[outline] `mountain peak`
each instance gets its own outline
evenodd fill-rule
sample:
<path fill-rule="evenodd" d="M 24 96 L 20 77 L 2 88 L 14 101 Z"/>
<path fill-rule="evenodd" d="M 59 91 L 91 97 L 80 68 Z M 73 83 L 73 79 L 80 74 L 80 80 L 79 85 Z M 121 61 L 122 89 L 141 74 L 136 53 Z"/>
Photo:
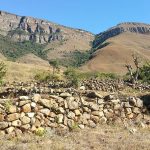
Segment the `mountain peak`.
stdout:
<path fill-rule="evenodd" d="M 148 24 L 143 23 L 129 22 L 123 22 L 125 23 L 121 23 L 107 30 L 96 35 L 96 38 L 94 42 L 93 43 L 94 48 L 98 46 L 98 45 L 102 43 L 106 40 L 110 38 L 118 35 L 125 32 L 128 32 L 140 34 L 150 34 L 150 25 Z"/>

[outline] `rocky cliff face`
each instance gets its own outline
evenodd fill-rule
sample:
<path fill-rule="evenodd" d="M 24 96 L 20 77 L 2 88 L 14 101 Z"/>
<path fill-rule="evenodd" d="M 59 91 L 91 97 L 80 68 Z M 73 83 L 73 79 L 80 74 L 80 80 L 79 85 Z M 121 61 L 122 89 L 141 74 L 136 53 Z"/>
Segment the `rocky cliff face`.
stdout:
<path fill-rule="evenodd" d="M 58 25 L 55 24 L 44 20 L 37 19 L 30 17 L 23 17 L 11 14 L 1 11 L 0 12 L 0 34 L 6 36 L 11 37 L 13 40 L 18 41 L 23 41 L 28 40 L 43 44 L 49 42 L 57 40 L 62 40 L 63 38 L 62 33 L 61 35 L 61 30 Z"/>
<path fill-rule="evenodd" d="M 100 44 L 102 43 L 109 38 L 116 36 L 124 32 L 130 32 L 140 34 L 150 34 L 150 26 L 149 24 L 135 23 L 130 22 L 132 23 L 126 22 L 128 23 L 123 23 L 119 24 L 116 26 L 112 28 L 111 28 L 108 30 L 97 35 L 96 36 L 96 37 L 93 43 L 93 47 L 95 48 Z"/>

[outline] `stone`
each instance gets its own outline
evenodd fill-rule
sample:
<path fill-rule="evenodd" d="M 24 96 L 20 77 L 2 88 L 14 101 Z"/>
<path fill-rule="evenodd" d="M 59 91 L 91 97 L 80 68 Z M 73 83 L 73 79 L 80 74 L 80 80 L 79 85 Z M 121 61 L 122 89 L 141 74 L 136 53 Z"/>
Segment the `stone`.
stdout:
<path fill-rule="evenodd" d="M 121 115 L 121 118 L 125 118 L 126 117 L 125 112 L 122 111 L 120 115 Z"/>
<path fill-rule="evenodd" d="M 92 116 L 90 117 L 92 121 L 94 121 L 96 123 L 100 122 L 99 121 L 99 117 L 97 116 L 90 115 Z"/>
<path fill-rule="evenodd" d="M 11 105 L 8 109 L 9 113 L 16 113 L 17 111 L 17 107 L 13 105 Z"/>
<path fill-rule="evenodd" d="M 95 116 L 99 116 L 99 111 L 92 111 L 92 113 L 91 114 Z"/>
<path fill-rule="evenodd" d="M 12 133 L 15 129 L 15 127 L 11 127 L 13 126 L 10 127 L 6 129 L 6 133 L 8 134 Z"/>
<path fill-rule="evenodd" d="M 4 129 L 8 127 L 8 123 L 6 122 L 0 122 L 0 129 Z"/>
<path fill-rule="evenodd" d="M 50 100 L 44 99 L 40 99 L 39 103 L 47 108 L 51 109 L 53 106 L 53 102 Z"/>
<path fill-rule="evenodd" d="M 80 116 L 81 114 L 79 109 L 75 109 L 77 110 L 74 110 L 74 112 L 76 116 Z"/>
<path fill-rule="evenodd" d="M 114 110 L 116 110 L 121 109 L 121 105 L 119 104 L 115 104 L 114 106 Z"/>
<path fill-rule="evenodd" d="M 79 108 L 79 106 L 77 102 L 73 101 L 68 101 L 68 106 L 70 110 L 74 110 Z"/>
<path fill-rule="evenodd" d="M 141 99 L 137 98 L 136 99 L 136 106 L 140 108 L 144 107 L 143 106 L 143 101 Z"/>
<path fill-rule="evenodd" d="M 88 113 L 92 111 L 87 107 L 83 107 L 83 111 L 85 112 L 89 112 Z"/>
<path fill-rule="evenodd" d="M 100 121 L 98 121 L 102 124 L 105 124 L 107 122 L 107 118 L 105 117 L 100 118 Z"/>
<path fill-rule="evenodd" d="M 137 129 L 135 128 L 130 128 L 132 129 L 128 129 L 131 134 L 135 134 L 137 131 Z"/>
<path fill-rule="evenodd" d="M 35 115 L 35 113 L 34 112 L 31 112 L 27 113 L 27 115 L 29 118 L 33 118 Z"/>
<path fill-rule="evenodd" d="M 40 112 L 47 116 L 49 116 L 50 112 L 50 110 L 46 108 L 42 109 L 41 108 Z"/>
<path fill-rule="evenodd" d="M 132 113 L 128 114 L 127 113 L 127 118 L 132 119 L 134 116 L 134 114 Z"/>
<path fill-rule="evenodd" d="M 80 129 L 84 129 L 86 127 L 82 124 L 78 125 Z"/>
<path fill-rule="evenodd" d="M 25 124 L 27 125 L 23 125 L 20 127 L 26 130 L 27 130 L 32 127 L 31 126 L 30 124 Z"/>
<path fill-rule="evenodd" d="M 20 117 L 21 118 L 25 116 L 25 113 L 23 112 L 21 112 Z"/>
<path fill-rule="evenodd" d="M 113 100 L 115 99 L 111 100 L 110 101 L 115 104 L 120 103 L 120 100 L 118 99 Z"/>
<path fill-rule="evenodd" d="M 133 113 L 138 114 L 140 113 L 140 109 L 137 107 L 133 107 L 132 109 Z"/>
<path fill-rule="evenodd" d="M 68 127 L 72 129 L 74 128 L 75 124 L 76 123 L 72 120 L 70 118 L 67 122 Z"/>
<path fill-rule="evenodd" d="M 64 114 L 58 114 L 57 117 L 57 122 L 59 123 L 63 123 L 64 116 L 62 115 Z"/>
<path fill-rule="evenodd" d="M 22 111 L 26 113 L 31 112 L 31 105 L 29 104 L 24 104 L 26 105 L 22 106 Z"/>
<path fill-rule="evenodd" d="M 25 100 L 27 101 L 21 101 L 19 102 L 19 106 L 22 106 L 31 102 L 30 100 Z"/>
<path fill-rule="evenodd" d="M 98 111 L 99 110 L 99 106 L 97 104 L 91 103 L 90 104 L 90 108 L 95 111 Z"/>
<path fill-rule="evenodd" d="M 29 100 L 29 96 L 20 96 L 19 99 L 22 100 Z"/>
<path fill-rule="evenodd" d="M 104 104 L 104 100 L 102 99 L 98 99 L 98 103 L 99 105 Z"/>
<path fill-rule="evenodd" d="M 34 124 L 36 128 L 37 127 L 40 127 L 41 125 L 41 121 L 38 119 L 36 119 Z"/>
<path fill-rule="evenodd" d="M 145 127 L 146 129 L 146 124 L 142 123 L 144 122 L 139 122 L 138 126 L 144 129 Z"/>
<path fill-rule="evenodd" d="M 68 109 L 68 104 L 66 100 L 64 100 L 64 105 L 65 109 Z"/>
<path fill-rule="evenodd" d="M 94 128 L 96 127 L 96 123 L 95 125 L 94 121 L 90 120 L 88 122 L 89 127 Z"/>
<path fill-rule="evenodd" d="M 16 136 L 19 137 L 17 136 L 22 136 L 22 131 L 19 129 L 15 129 Z"/>
<path fill-rule="evenodd" d="M 7 121 L 13 121 L 19 119 L 20 115 L 19 113 L 15 113 L 7 115 Z"/>
<path fill-rule="evenodd" d="M 75 118 L 75 114 L 71 111 L 67 114 L 67 117 L 70 119 L 74 119 Z"/>
<path fill-rule="evenodd" d="M 36 103 L 35 102 L 31 102 L 31 107 L 34 108 L 36 107 Z"/>
<path fill-rule="evenodd" d="M 90 119 L 90 114 L 86 113 L 83 113 L 82 117 L 85 119 Z"/>
<path fill-rule="evenodd" d="M 63 123 L 66 127 L 67 125 L 68 118 L 65 116 L 64 117 L 64 122 Z"/>
<path fill-rule="evenodd" d="M 129 101 L 130 105 L 135 106 L 136 106 L 136 99 L 133 97 L 129 97 Z"/>
<path fill-rule="evenodd" d="M 0 115 L 0 122 L 4 121 L 4 119 L 5 115 L 1 114 Z"/>
<path fill-rule="evenodd" d="M 58 110 L 58 112 L 64 114 L 65 112 L 65 111 L 63 107 L 59 107 Z"/>
<path fill-rule="evenodd" d="M 16 121 L 12 121 L 12 126 L 19 127 L 20 127 L 22 123 L 21 122 L 20 120 L 14 120 Z"/>
<path fill-rule="evenodd" d="M 55 116 L 57 115 L 53 112 L 50 112 L 49 116 L 53 118 L 57 117 Z"/>
<path fill-rule="evenodd" d="M 125 108 L 129 108 L 134 107 L 130 105 L 129 102 L 125 102 L 124 105 Z"/>
<path fill-rule="evenodd" d="M 105 117 L 108 118 L 112 118 L 114 115 L 114 113 L 112 112 L 107 111 L 106 113 L 105 111 Z"/>
<path fill-rule="evenodd" d="M 65 98 L 73 96 L 69 93 L 65 92 L 66 93 L 62 93 L 61 92 L 60 97 Z"/>
<path fill-rule="evenodd" d="M 103 117 L 104 115 L 103 111 L 100 111 L 99 113 L 99 117 Z"/>
<path fill-rule="evenodd" d="M 115 97 L 115 96 L 111 94 L 104 97 L 104 99 L 105 101 L 109 101 L 114 99 Z"/>
<path fill-rule="evenodd" d="M 86 89 L 85 86 L 81 86 L 79 89 L 81 90 L 85 90 Z"/>
<path fill-rule="evenodd" d="M 1 130 L 0 132 L 0 136 L 4 136 L 5 135 L 5 131 Z"/>
<path fill-rule="evenodd" d="M 34 125 L 36 120 L 35 118 L 32 118 L 30 119 L 31 125 Z"/>
<path fill-rule="evenodd" d="M 34 94 L 32 98 L 32 101 L 37 102 L 41 100 L 41 95 L 39 94 Z"/>
<path fill-rule="evenodd" d="M 125 110 L 127 114 L 131 114 L 132 112 L 131 108 L 126 108 Z"/>
<path fill-rule="evenodd" d="M 21 118 L 20 119 L 23 125 L 26 124 L 30 123 L 30 118 L 26 116 L 25 116 Z"/>

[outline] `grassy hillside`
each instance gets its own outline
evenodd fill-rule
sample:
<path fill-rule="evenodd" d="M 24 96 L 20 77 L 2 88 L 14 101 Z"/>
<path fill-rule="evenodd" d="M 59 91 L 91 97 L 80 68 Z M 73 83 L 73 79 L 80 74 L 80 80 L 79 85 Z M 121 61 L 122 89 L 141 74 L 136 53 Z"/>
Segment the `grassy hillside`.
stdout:
<path fill-rule="evenodd" d="M 134 66 L 132 56 L 132 54 L 135 54 L 139 56 L 140 58 L 140 62 L 143 63 L 148 60 L 149 62 L 150 60 L 150 35 L 139 34 L 126 32 L 114 37 L 110 38 L 105 41 L 105 43 L 110 43 L 103 46 L 100 45 L 100 46 L 95 49 L 94 50 L 92 54 L 91 59 L 84 65 L 82 69 L 83 69 L 86 71 L 95 71 L 108 72 L 112 72 L 121 74 L 125 74 L 127 71 L 125 67 L 123 66 L 127 63 L 129 63 Z"/>
<path fill-rule="evenodd" d="M 41 59 L 46 59 L 47 57 L 46 55 L 47 51 L 43 51 L 43 50 L 46 45 L 37 44 L 29 41 L 19 42 L 15 42 L 10 39 L 10 38 L 2 36 L 1 34 L 0 37 L 0 53 L 4 55 L 4 56 L 10 60 L 16 61 L 15 60 L 18 58 L 25 55 L 25 54 L 32 53 L 39 57 L 43 58 Z"/>

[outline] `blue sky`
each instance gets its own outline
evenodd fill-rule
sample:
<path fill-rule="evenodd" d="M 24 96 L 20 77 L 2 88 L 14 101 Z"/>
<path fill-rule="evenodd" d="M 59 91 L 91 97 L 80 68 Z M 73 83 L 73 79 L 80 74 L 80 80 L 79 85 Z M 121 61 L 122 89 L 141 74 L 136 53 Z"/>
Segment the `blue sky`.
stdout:
<path fill-rule="evenodd" d="M 130 21 L 137 22 L 150 23 L 150 0 L 0 0 L 0 10 L 6 11 L 20 15 L 27 16 L 31 16 L 48 20 L 57 23 L 67 26 L 84 29 L 94 33 L 98 33 L 107 29 L 121 22 L 125 22 Z"/>

